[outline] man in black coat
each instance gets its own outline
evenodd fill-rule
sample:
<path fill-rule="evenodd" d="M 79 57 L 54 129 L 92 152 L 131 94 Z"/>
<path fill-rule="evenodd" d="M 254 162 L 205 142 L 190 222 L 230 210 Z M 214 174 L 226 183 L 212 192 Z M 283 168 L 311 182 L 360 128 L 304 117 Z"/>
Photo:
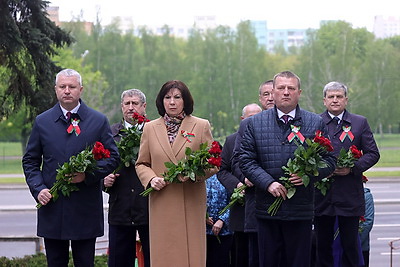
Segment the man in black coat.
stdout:
<path fill-rule="evenodd" d="M 38 211 L 37 235 L 44 238 L 47 261 L 49 267 L 67 267 L 69 260 L 69 247 L 71 246 L 73 258 L 75 266 L 89 267 L 94 265 L 95 246 L 96 238 L 104 235 L 103 201 L 101 179 L 117 167 L 119 160 L 117 148 L 111 134 L 109 123 L 105 115 L 87 106 L 80 98 L 83 91 L 82 78 L 77 71 L 70 69 L 64 69 L 56 75 L 55 90 L 58 102 L 54 107 L 37 116 L 22 160 L 25 177 L 31 193 L 37 202 L 43 205 Z M 92 147 L 95 142 L 101 142 L 110 152 L 110 158 L 97 161 L 97 168 L 94 173 L 86 172 L 80 172 L 73 175 L 71 183 L 77 186 L 80 190 L 71 192 L 69 196 L 65 196 L 58 191 L 59 198 L 55 201 L 51 201 L 53 197 L 49 190 L 55 184 L 57 168 L 88 147 Z"/>
<path fill-rule="evenodd" d="M 367 170 L 377 163 L 380 157 L 379 151 L 366 118 L 362 116 L 349 113 L 346 109 L 348 101 L 348 89 L 344 84 L 337 82 L 330 82 L 323 88 L 324 104 L 327 110 L 321 114 L 323 121 L 327 125 L 328 131 L 334 150 L 334 155 L 338 156 L 340 150 L 344 148 L 347 152 L 352 145 L 356 146 L 358 150 L 362 151 L 362 156 L 355 162 L 353 167 L 337 167 L 331 177 L 331 185 L 324 197 L 317 188 L 315 194 L 315 216 L 314 220 L 316 237 L 317 251 L 317 266 L 333 266 L 332 245 L 334 237 L 334 224 L 337 216 L 343 252 L 341 266 L 359 266 L 358 261 L 358 236 L 359 218 L 365 214 L 365 201 L 363 187 L 362 176 L 363 172 Z"/>
<path fill-rule="evenodd" d="M 229 224 L 230 230 L 234 232 L 233 257 L 233 266 L 241 267 L 252 266 L 249 265 L 248 244 L 248 234 L 244 232 L 245 218 L 245 207 L 240 205 L 234 205 L 231 209 L 230 213 Z M 243 177 L 233 175 L 232 162 L 234 161 L 232 160 L 235 141 L 238 135 L 238 131 L 227 137 L 224 144 L 221 155 L 222 161 L 220 170 L 217 174 L 218 179 L 228 191 L 231 195 L 235 188 L 238 188 L 245 184 L 252 186 L 252 185 L 248 180 Z M 261 109 L 256 103 L 246 105 L 243 109 L 241 118 L 242 120 L 262 111 Z"/>
<path fill-rule="evenodd" d="M 244 227 L 244 231 L 248 239 L 248 262 L 249 266 L 259 266 L 258 243 L 258 237 L 257 222 L 255 216 L 255 188 L 251 182 L 246 178 L 244 176 L 239 167 L 239 158 L 240 146 L 243 134 L 246 127 L 246 120 L 242 120 L 239 129 L 235 135 L 235 141 L 232 159 L 232 171 L 234 176 L 239 177 L 239 181 L 244 181 L 248 187 L 245 191 L 245 203 L 244 208 L 245 212 Z M 263 111 L 274 107 L 274 101 L 272 96 L 273 80 L 268 80 L 259 85 L 259 101 Z"/>
<path fill-rule="evenodd" d="M 123 266 L 131 267 L 135 266 L 136 236 L 137 231 L 139 235 L 144 258 L 144 262 L 146 267 L 150 266 L 149 236 L 148 213 L 148 197 L 143 197 L 140 194 L 144 189 L 140 181 L 137 176 L 134 163 L 130 163 L 129 167 L 124 167 L 115 174 L 111 173 L 104 178 L 104 186 L 109 194 L 109 213 L 108 217 L 109 229 L 109 253 L 108 266 L 112 267 Z M 123 115 L 123 121 L 112 125 L 111 128 L 115 142 L 119 142 L 125 133 L 121 130 L 132 127 L 137 127 L 141 130 L 145 123 L 138 125 L 133 120 L 133 116 L 135 112 L 141 116 L 145 116 L 146 110 L 146 98 L 143 92 L 137 89 L 130 89 L 123 92 L 121 96 L 121 107 Z"/>

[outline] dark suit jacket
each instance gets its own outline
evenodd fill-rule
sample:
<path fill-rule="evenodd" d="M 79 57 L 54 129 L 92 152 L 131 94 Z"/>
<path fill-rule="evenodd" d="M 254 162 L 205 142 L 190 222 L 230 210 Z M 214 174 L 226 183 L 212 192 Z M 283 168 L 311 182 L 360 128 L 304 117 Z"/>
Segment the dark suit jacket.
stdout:
<path fill-rule="evenodd" d="M 330 139 L 334 148 L 334 155 L 337 156 L 342 147 L 348 150 L 350 146 L 354 145 L 363 152 L 362 157 L 356 161 L 354 166 L 350 174 L 345 176 L 333 176 L 333 182 L 325 197 L 322 195 L 318 189 L 316 189 L 315 200 L 315 216 L 325 215 L 332 216 L 360 216 L 364 215 L 365 209 L 365 203 L 362 179 L 362 173 L 370 168 L 377 163 L 380 157 L 379 151 L 375 141 L 371 130 L 366 118 L 362 116 L 345 112 L 339 126 L 337 127 L 332 125 L 333 121 L 327 111 L 320 115 L 327 126 Z M 339 137 L 343 131 L 343 126 L 351 126 L 351 131 L 354 136 L 353 142 L 347 137 L 341 142 Z"/>
<path fill-rule="evenodd" d="M 71 156 L 77 154 L 88 146 L 92 146 L 97 141 L 102 142 L 106 149 L 110 150 L 111 157 L 97 162 L 99 169 L 92 174 L 86 173 L 85 181 L 77 184 L 79 191 L 71 192 L 70 197 L 65 197 L 60 193 L 57 201 L 52 201 L 38 210 L 38 219 L 37 232 L 38 236 L 54 239 L 73 240 L 88 239 L 102 236 L 104 231 L 103 206 L 101 184 L 101 179 L 115 169 L 120 161 L 116 145 L 112 137 L 108 120 L 103 114 L 88 107 L 82 101 L 78 113 L 80 120 L 79 126 L 81 130 L 80 135 L 68 134 L 66 129 L 68 125 L 59 104 L 39 115 L 35 120 L 23 159 L 23 168 L 28 186 L 35 200 L 42 189 L 51 188 L 55 182 L 56 170 L 59 166 L 68 161 Z"/>
<path fill-rule="evenodd" d="M 227 137 L 226 138 L 222 151 L 221 155 L 222 159 L 220 170 L 217 174 L 218 179 L 221 183 L 227 190 L 229 194 L 232 194 L 238 183 L 240 182 L 244 183 L 244 180 L 242 181 L 231 172 L 233 172 L 232 165 L 233 150 L 234 148 L 236 138 L 238 133 L 237 132 Z M 235 231 L 244 231 L 244 223 L 245 207 L 236 203 L 230 210 L 230 221 L 229 225 L 230 230 Z"/>
<path fill-rule="evenodd" d="M 110 225 L 124 225 L 129 226 L 144 225 L 148 225 L 148 197 L 141 196 L 140 193 L 144 191 L 144 188 L 137 175 L 134 164 L 132 164 L 128 167 L 124 167 L 118 172 L 120 175 L 115 181 L 112 187 L 108 188 L 109 198 L 109 210 L 108 221 Z M 119 142 L 123 133 L 121 130 L 125 128 L 122 123 L 117 123 L 111 126 L 111 130 L 115 141 Z"/>
<path fill-rule="evenodd" d="M 246 189 L 245 194 L 245 211 L 244 232 L 257 232 L 257 221 L 255 215 L 255 186 Z M 244 183 L 245 178 L 239 167 L 239 160 L 240 148 L 242 139 L 249 120 L 245 119 L 241 121 L 237 136 L 235 142 L 234 150 L 233 151 L 232 164 L 233 174 L 237 177 Z"/>

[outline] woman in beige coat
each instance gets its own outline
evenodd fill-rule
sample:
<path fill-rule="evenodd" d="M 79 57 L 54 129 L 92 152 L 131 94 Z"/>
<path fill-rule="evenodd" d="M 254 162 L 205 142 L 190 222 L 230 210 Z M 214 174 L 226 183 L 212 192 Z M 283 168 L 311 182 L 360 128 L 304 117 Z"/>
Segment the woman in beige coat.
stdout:
<path fill-rule="evenodd" d="M 139 178 L 146 189 L 150 186 L 156 190 L 150 194 L 149 203 L 150 244 L 151 267 L 206 267 L 206 232 L 205 227 L 206 205 L 206 194 L 205 179 L 217 172 L 217 168 L 207 171 L 206 177 L 196 177 L 196 183 L 185 177 L 179 178 L 182 183 L 166 183 L 162 177 L 162 173 L 166 170 L 164 162 L 176 163 L 185 157 L 185 150 L 187 146 L 194 150 L 199 149 L 200 144 L 206 142 L 210 145 L 213 141 L 209 121 L 192 116 L 193 106 L 193 99 L 186 85 L 180 81 L 175 80 L 164 83 L 156 99 L 156 106 L 161 117 L 146 124 L 142 133 L 139 155 L 136 164 L 136 170 Z M 194 134 L 190 138 L 188 134 Z"/>

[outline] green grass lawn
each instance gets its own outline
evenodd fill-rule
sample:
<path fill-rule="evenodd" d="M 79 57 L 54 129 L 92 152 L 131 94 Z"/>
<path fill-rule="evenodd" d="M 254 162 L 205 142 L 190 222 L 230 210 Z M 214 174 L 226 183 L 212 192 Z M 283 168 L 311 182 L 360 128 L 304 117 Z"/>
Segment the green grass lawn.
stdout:
<path fill-rule="evenodd" d="M 395 147 L 400 150 L 400 134 L 385 134 L 383 137 L 377 134 L 374 135 L 374 136 L 377 143 L 380 149 L 383 148 L 391 147 Z"/>
<path fill-rule="evenodd" d="M 21 173 L 23 172 L 22 168 L 22 164 L 21 159 L 7 159 L 1 158 L 0 161 L 0 173 L 3 174 L 10 174 Z"/>
<path fill-rule="evenodd" d="M 375 138 L 380 150 L 381 157 L 379 161 L 374 167 L 400 167 L 400 134 L 387 134 L 383 136 L 375 135 Z M 20 157 L 22 156 L 22 147 L 20 143 L 12 142 L 0 142 L 0 174 L 19 174 L 23 173 L 21 163 Z M 368 172 L 368 176 L 400 176 L 400 172 Z M 24 178 L 12 178 L 12 181 L 17 181 L 24 182 Z M 8 179 L 2 178 L 0 182 L 4 182 Z"/>
<path fill-rule="evenodd" d="M 22 154 L 22 148 L 21 143 L 13 142 L 0 142 L 0 157 L 13 156 L 21 156 Z"/>

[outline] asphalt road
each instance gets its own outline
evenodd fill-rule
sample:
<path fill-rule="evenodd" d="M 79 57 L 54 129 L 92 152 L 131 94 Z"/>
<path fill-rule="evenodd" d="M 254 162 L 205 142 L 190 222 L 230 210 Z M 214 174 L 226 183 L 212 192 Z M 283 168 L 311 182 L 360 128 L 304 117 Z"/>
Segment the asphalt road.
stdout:
<path fill-rule="evenodd" d="M 375 203 L 375 222 L 371 234 L 371 246 L 370 267 L 377 267 L 400 266 L 400 176 L 393 179 L 385 179 L 383 183 L 381 179 L 371 179 L 368 185 L 374 197 Z M 36 237 L 36 216 L 35 203 L 25 185 L 13 186 L 3 186 L 0 186 L 0 237 Z M 33 253 L 34 249 L 31 244 L 17 242 L 0 242 L 0 256 L 15 257 L 20 257 L 24 255 Z M 105 217 L 105 235 L 98 239 L 97 248 L 98 253 L 105 253 L 107 245 L 107 237 L 108 239 L 106 216 Z M 397 249 L 393 250 L 391 255 L 391 250 L 388 242 L 393 240 L 398 240 L 394 244 Z M 107 207 L 107 195 L 104 194 L 105 215 Z"/>

